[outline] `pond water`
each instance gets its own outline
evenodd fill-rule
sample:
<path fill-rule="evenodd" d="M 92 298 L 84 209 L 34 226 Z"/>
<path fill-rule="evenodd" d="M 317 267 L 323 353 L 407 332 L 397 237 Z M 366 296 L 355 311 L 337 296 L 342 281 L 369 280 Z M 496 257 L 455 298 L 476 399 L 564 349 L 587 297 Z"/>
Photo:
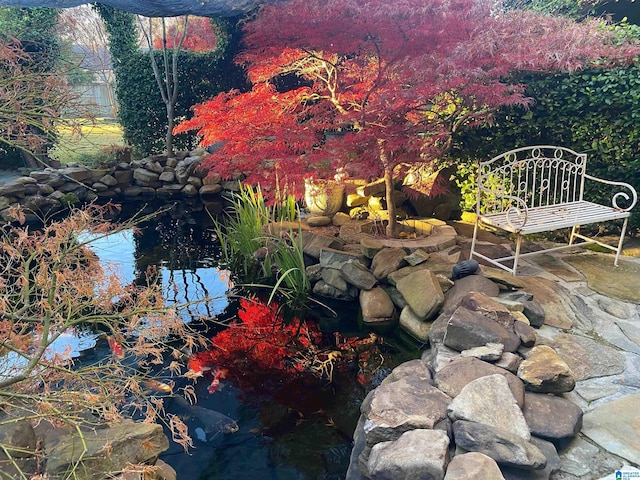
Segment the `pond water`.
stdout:
<path fill-rule="evenodd" d="M 206 428 L 210 415 L 194 410 L 172 397 L 166 397 L 166 407 L 169 412 L 180 414 L 187 424 L 194 439 L 194 447 L 187 453 L 175 443 L 160 457 L 177 471 L 179 480 L 306 479 L 323 480 L 344 479 L 351 450 L 351 437 L 357 422 L 361 400 L 392 368 L 403 360 L 419 356 L 419 348 L 389 338 L 380 349 L 385 363 L 370 383 L 362 385 L 356 381 L 356 373 L 351 371 L 336 373 L 332 384 L 280 384 L 268 378 L 260 379 L 249 389 L 242 389 L 225 379 L 213 394 L 207 390 L 211 379 L 202 378 L 196 385 L 198 407 L 226 415 L 236 421 L 239 428 L 236 432 L 227 434 Z M 128 232 L 111 236 L 94 244 L 93 248 L 103 262 L 117 265 L 125 281 L 137 281 L 149 266 L 155 266 L 160 272 L 168 301 L 177 304 L 188 304 L 207 297 L 207 302 L 192 303 L 183 313 L 185 322 L 201 316 L 231 318 L 237 307 L 226 295 L 232 284 L 232 275 L 219 265 L 217 246 L 209 218 L 182 205 L 144 225 L 139 235 Z M 358 333 L 357 310 L 344 304 L 340 308 L 345 314 L 330 324 L 349 334 Z M 90 356 L 109 353 L 102 344 L 97 346 Z M 84 343 L 75 347 L 82 349 L 87 347 L 85 336 L 80 337 Z"/>

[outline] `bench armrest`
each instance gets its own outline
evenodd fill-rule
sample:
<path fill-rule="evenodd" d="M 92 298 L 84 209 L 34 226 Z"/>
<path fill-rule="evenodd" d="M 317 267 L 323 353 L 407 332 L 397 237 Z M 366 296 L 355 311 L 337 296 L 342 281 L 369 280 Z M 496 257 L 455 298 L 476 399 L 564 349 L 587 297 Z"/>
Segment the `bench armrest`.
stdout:
<path fill-rule="evenodd" d="M 512 227 L 516 230 L 522 229 L 526 224 L 528 220 L 528 207 L 526 202 L 522 198 L 504 193 L 500 193 L 495 189 L 480 188 L 485 192 L 491 195 L 493 198 L 489 203 L 502 206 L 497 210 L 501 210 L 504 213 L 506 213 L 506 218 L 508 225 Z M 480 218 L 482 215 L 478 210 Z"/>
<path fill-rule="evenodd" d="M 636 205 L 638 198 L 637 192 L 633 186 L 624 182 L 606 180 L 586 174 L 584 174 L 584 178 L 608 185 L 619 186 L 627 189 L 629 193 L 622 191 L 615 193 L 612 198 L 612 206 L 619 211 L 630 211 Z M 630 206 L 623 208 L 619 207 L 617 202 L 619 198 L 623 198 L 627 201 L 631 201 Z"/>

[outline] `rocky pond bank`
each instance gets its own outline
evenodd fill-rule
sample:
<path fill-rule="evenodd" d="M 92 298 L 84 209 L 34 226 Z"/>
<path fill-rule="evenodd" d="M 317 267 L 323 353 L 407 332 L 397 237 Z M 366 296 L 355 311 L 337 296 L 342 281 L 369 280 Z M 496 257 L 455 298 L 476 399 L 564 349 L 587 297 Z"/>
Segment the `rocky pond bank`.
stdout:
<path fill-rule="evenodd" d="M 318 250 L 318 263 L 308 267 L 316 293 L 332 296 L 348 295 L 360 302 L 364 322 L 374 326 L 397 325 L 425 344 L 422 358 L 401 365 L 363 401 L 347 479 L 559 479 L 613 479 L 622 474 L 635 475 L 640 461 L 640 296 L 636 286 L 640 280 L 640 264 L 637 259 L 626 259 L 616 270 L 609 255 L 580 251 L 559 256 L 543 255 L 532 259 L 517 279 L 484 265 L 477 273 L 451 281 L 452 265 L 466 257 L 467 239 L 445 224 L 436 224 L 430 239 L 386 241 L 364 234 L 354 249 L 354 242 L 339 243 L 354 232 L 348 221 L 346 235 L 318 238 L 308 232 L 306 245 L 327 244 Z M 483 248 L 508 249 L 508 240 L 490 236 Z"/>
<path fill-rule="evenodd" d="M 70 205 L 75 206 L 97 200 L 112 201 L 117 203 L 143 201 L 151 199 L 180 200 L 184 201 L 197 200 L 212 213 L 219 213 L 222 209 L 222 200 L 221 193 L 225 191 L 238 191 L 238 179 L 226 182 L 217 177 L 205 178 L 207 172 L 199 171 L 198 167 L 207 152 L 203 148 L 190 151 L 177 152 L 175 157 L 168 158 L 164 155 L 157 155 L 138 160 L 117 162 L 107 168 L 92 168 L 78 164 L 68 164 L 61 168 L 46 168 L 29 172 L 22 176 L 11 175 L 0 187 L 0 217 L 4 222 L 12 220 L 7 207 L 21 205 L 27 214 L 27 221 L 34 220 L 38 217 L 63 210 Z"/>

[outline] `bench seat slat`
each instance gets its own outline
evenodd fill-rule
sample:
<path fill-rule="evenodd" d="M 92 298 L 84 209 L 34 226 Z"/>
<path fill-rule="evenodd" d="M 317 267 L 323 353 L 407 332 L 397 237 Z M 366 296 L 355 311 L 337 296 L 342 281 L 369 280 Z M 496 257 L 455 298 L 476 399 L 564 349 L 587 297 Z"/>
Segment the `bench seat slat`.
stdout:
<path fill-rule="evenodd" d="M 509 215 L 513 225 L 509 224 L 506 212 L 485 215 L 481 215 L 481 221 L 486 224 L 513 233 L 530 234 L 537 233 L 593 223 L 627 218 L 631 213 L 620 211 L 612 207 L 601 205 L 586 201 L 573 202 L 528 209 L 528 216 L 526 225 L 521 229 L 519 220 L 515 212 Z"/>

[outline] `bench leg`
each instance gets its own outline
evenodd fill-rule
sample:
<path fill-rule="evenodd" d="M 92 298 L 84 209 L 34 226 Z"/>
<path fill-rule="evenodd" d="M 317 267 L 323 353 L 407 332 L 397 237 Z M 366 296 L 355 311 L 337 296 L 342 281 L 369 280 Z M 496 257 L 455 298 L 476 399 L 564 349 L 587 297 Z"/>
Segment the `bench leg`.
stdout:
<path fill-rule="evenodd" d="M 618 247 L 616 251 L 616 254 L 614 264 L 617 267 L 622 248 L 628 222 L 628 218 L 629 217 L 625 218 L 623 224 L 620 238 L 618 243 Z"/>
<path fill-rule="evenodd" d="M 521 248 L 522 240 L 522 235 L 518 234 L 516 242 L 516 246 L 515 253 L 513 261 L 513 264 L 512 275 L 515 276 L 517 275 L 517 270 L 519 257 Z"/>
<path fill-rule="evenodd" d="M 580 228 L 580 226 L 576 225 L 575 224 L 572 228 L 570 237 L 569 241 L 569 245 L 573 245 L 575 237 L 575 236 L 578 232 Z"/>
<path fill-rule="evenodd" d="M 470 252 L 469 259 L 472 259 L 475 251 L 475 248 L 476 244 L 479 225 L 478 215 L 476 215 L 475 223 L 474 228 L 471 247 Z"/>

